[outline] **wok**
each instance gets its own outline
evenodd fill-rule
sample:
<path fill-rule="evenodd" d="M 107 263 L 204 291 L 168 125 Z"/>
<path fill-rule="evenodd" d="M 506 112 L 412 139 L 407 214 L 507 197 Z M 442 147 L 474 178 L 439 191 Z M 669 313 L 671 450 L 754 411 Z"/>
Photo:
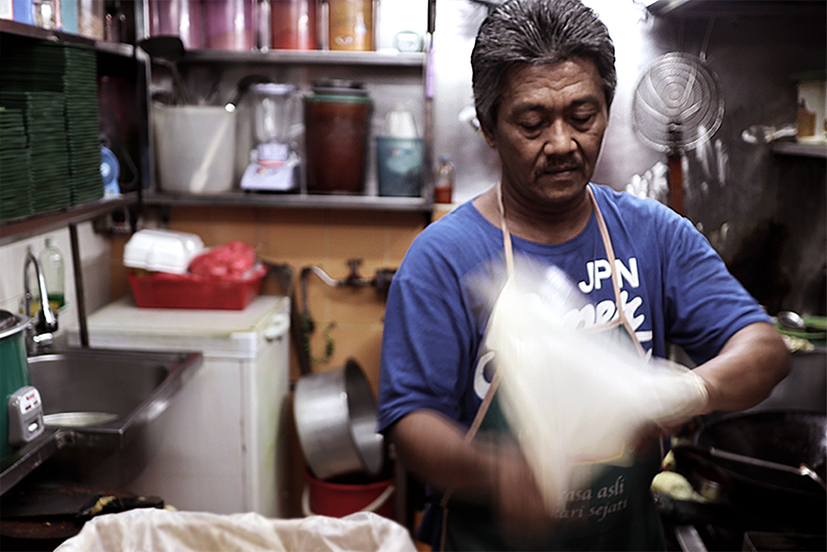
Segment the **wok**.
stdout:
<path fill-rule="evenodd" d="M 695 476 L 700 469 L 714 468 L 722 478 L 724 499 L 740 510 L 756 524 L 770 524 L 807 531 L 819 529 L 823 534 L 825 515 L 827 511 L 827 494 L 816 478 L 810 477 L 798 469 L 803 464 L 824 480 L 827 461 L 827 419 L 824 414 L 798 411 L 764 411 L 711 416 L 702 420 L 693 434 L 690 447 L 675 448 L 676 458 L 690 464 Z M 779 469 L 772 464 L 788 466 L 790 470 Z M 740 457 L 755 459 L 759 462 L 746 462 Z"/>

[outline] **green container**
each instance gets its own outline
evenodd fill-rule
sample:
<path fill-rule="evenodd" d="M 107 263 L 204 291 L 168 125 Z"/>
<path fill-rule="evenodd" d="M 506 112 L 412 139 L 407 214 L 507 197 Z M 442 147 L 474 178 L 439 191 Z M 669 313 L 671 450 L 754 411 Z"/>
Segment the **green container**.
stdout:
<path fill-rule="evenodd" d="M 0 460 L 3 460 L 14 452 L 16 448 L 10 447 L 8 438 L 9 432 L 8 405 L 10 396 L 21 388 L 31 385 L 25 342 L 25 330 L 29 324 L 29 320 L 24 316 L 10 313 L 6 311 L 0 311 L 0 395 L 3 399 L 3 403 L 0 407 Z"/>
<path fill-rule="evenodd" d="M 401 138 L 378 136 L 376 140 L 377 146 L 377 171 L 379 192 L 379 196 L 416 197 L 421 197 L 423 158 L 423 144 L 421 138 Z"/>

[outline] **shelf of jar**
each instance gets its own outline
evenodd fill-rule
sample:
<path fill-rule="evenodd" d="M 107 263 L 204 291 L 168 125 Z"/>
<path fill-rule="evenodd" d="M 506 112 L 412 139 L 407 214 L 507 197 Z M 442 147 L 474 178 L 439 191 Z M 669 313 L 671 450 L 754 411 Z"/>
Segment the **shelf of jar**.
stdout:
<path fill-rule="evenodd" d="M 89 45 L 95 47 L 97 51 L 108 53 L 125 57 L 131 57 L 134 53 L 134 48 L 131 44 L 109 42 L 98 40 L 75 34 L 66 32 L 46 29 L 12 20 L 0 19 L 0 33 L 2 33 L 39 40 L 47 40 Z"/>
<path fill-rule="evenodd" d="M 0 224 L 0 246 L 22 239 L 43 233 L 72 224 L 85 221 L 121 208 L 130 206 L 138 202 L 138 195 L 136 191 L 130 193 L 85 203 L 52 211 L 32 215 L 25 218 L 17 219 Z"/>
<path fill-rule="evenodd" d="M 398 197 L 369 195 L 345 194 L 278 193 L 233 191 L 219 194 L 192 194 L 163 192 L 144 194 L 143 203 L 149 205 L 201 205 L 279 207 L 325 209 L 357 209 L 430 212 L 433 203 L 421 197 Z"/>
<path fill-rule="evenodd" d="M 423 52 L 407 53 L 388 51 L 344 51 L 322 50 L 278 50 L 256 51 L 239 51 L 204 49 L 189 50 L 179 59 L 177 63 L 220 63 L 267 64 L 328 65 L 379 66 L 404 67 L 424 67 L 426 62 L 426 56 Z"/>
<path fill-rule="evenodd" d="M 775 154 L 821 158 L 827 158 L 827 143 L 823 142 L 820 143 L 814 142 L 809 143 L 805 142 L 781 141 L 776 141 L 771 144 L 771 149 Z"/>

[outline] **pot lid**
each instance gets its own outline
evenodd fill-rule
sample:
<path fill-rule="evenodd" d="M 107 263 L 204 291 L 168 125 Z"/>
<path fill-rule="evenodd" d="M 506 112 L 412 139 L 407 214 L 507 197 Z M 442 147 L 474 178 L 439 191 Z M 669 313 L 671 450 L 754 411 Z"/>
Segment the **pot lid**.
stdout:
<path fill-rule="evenodd" d="M 25 316 L 17 315 L 5 310 L 0 310 L 0 339 L 17 333 L 23 330 L 29 324 L 29 320 Z"/>

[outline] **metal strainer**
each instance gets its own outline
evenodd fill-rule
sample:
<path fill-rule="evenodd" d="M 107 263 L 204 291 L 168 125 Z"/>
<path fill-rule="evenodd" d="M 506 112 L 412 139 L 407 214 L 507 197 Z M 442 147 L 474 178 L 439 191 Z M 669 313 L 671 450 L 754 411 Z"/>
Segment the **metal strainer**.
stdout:
<path fill-rule="evenodd" d="M 724 103 L 717 77 L 707 69 L 700 58 L 686 53 L 667 53 L 654 61 L 646 70 L 638 83 L 633 100 L 633 122 L 636 133 L 648 146 L 663 152 L 689 151 L 708 140 L 720 127 L 724 112 Z"/>

